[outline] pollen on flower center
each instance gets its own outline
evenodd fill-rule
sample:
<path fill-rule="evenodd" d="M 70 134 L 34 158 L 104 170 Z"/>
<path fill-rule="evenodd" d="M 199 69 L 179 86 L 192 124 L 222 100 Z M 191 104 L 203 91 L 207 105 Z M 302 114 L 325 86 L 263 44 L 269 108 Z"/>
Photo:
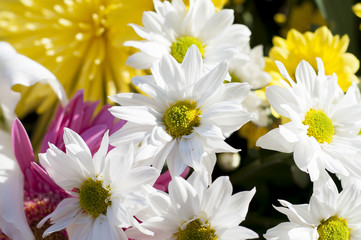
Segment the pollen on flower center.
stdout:
<path fill-rule="evenodd" d="M 319 143 L 323 143 L 325 142 L 330 143 L 333 137 L 334 133 L 334 127 L 331 119 L 321 110 L 316 110 L 312 109 L 307 112 L 305 116 L 305 120 L 303 122 L 304 125 L 308 125 L 309 127 L 307 133 L 307 135 L 311 137 L 313 136 Z"/>
<path fill-rule="evenodd" d="M 97 217 L 101 214 L 106 214 L 107 210 L 107 207 L 111 205 L 110 196 L 111 195 L 107 189 L 103 188 L 101 180 L 97 180 L 95 181 L 91 179 L 87 179 L 89 180 L 84 181 L 82 185 L 79 190 L 80 198 L 80 204 L 82 208 L 83 209 L 90 215 L 96 218 Z"/>
<path fill-rule="evenodd" d="M 199 108 L 197 108 L 196 102 L 188 100 L 184 101 L 179 101 L 169 107 L 166 111 L 163 120 L 166 126 L 166 130 L 172 137 L 178 138 L 184 135 L 188 135 L 192 133 L 194 127 L 200 126 L 200 116 L 201 112 Z"/>
<path fill-rule="evenodd" d="M 201 41 L 197 38 L 189 36 L 179 37 L 175 42 L 174 41 L 171 47 L 171 54 L 179 63 L 183 63 L 182 62 L 189 47 L 191 47 L 193 44 L 197 46 L 203 58 L 204 54 L 204 46 Z"/>
<path fill-rule="evenodd" d="M 350 230 L 347 226 L 347 221 L 343 218 L 338 218 L 337 216 L 333 216 L 322 222 L 321 223 L 317 228 L 317 229 L 319 236 L 318 240 L 349 240 L 350 238 Z"/>
<path fill-rule="evenodd" d="M 176 240 L 217 240 L 218 238 L 216 234 L 214 229 L 212 229 L 208 223 L 202 224 L 200 220 L 196 219 L 191 222 L 187 224 L 186 228 L 183 231 L 180 227 L 178 230 L 173 236 L 174 236 Z"/>

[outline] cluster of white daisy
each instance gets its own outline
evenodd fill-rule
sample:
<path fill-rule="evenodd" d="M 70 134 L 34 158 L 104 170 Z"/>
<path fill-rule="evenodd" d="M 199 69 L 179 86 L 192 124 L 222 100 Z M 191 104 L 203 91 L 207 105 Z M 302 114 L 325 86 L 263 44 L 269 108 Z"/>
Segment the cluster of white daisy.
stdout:
<path fill-rule="evenodd" d="M 301 61 L 296 70 L 295 76 L 296 81 L 292 80 L 281 62 L 276 63 L 282 75 L 289 83 L 282 81 L 282 86 L 271 86 L 266 89 L 267 99 L 275 111 L 290 120 L 288 122 L 269 132 L 258 139 L 257 145 L 263 148 L 288 153 L 293 153 L 294 160 L 299 169 L 308 173 L 314 185 L 313 192 L 309 204 L 293 205 L 285 201 L 279 200 L 283 207 L 276 207 L 276 209 L 287 216 L 290 222 L 282 223 L 268 230 L 264 237 L 268 239 L 318 239 L 322 240 L 335 239 L 360 239 L 361 218 L 358 181 L 361 177 L 359 157 L 361 153 L 359 132 L 361 128 L 360 122 L 361 116 L 360 92 L 356 84 L 352 85 L 345 94 L 338 85 L 336 75 L 329 76 L 325 75 L 324 67 L 321 59 L 317 59 L 318 75 L 307 61 Z M 339 193 L 330 173 L 341 182 L 343 190 Z"/>
<path fill-rule="evenodd" d="M 241 104 L 248 95 L 252 87 L 247 83 L 236 82 L 224 84 L 225 80 L 230 79 L 229 68 L 230 61 L 242 64 L 248 61 L 248 52 L 239 47 L 249 44 L 250 32 L 246 26 L 233 23 L 233 10 L 222 10 L 217 13 L 211 0 L 190 1 L 188 11 L 182 0 L 164 1 L 154 0 L 155 12 L 145 12 L 143 16 L 144 27 L 132 25 L 135 31 L 146 40 L 126 42 L 125 45 L 135 47 L 142 50 L 128 58 L 128 64 L 135 68 L 150 69 L 151 75 L 135 77 L 131 81 L 144 94 L 132 93 L 122 93 L 109 97 L 120 106 L 110 107 L 110 112 L 117 118 L 128 121 L 122 128 L 110 136 L 106 132 L 99 149 L 93 156 L 85 142 L 78 134 L 66 128 L 64 134 L 65 153 L 50 143 L 47 152 L 39 155 L 40 163 L 59 186 L 69 193 L 69 197 L 61 201 L 55 210 L 39 223 L 38 228 L 50 219 L 52 225 L 44 233 L 44 237 L 66 228 L 70 239 L 176 239 L 180 240 L 193 239 L 247 239 L 259 237 L 255 232 L 239 225 L 245 219 L 251 199 L 255 193 L 255 189 L 232 195 L 232 185 L 228 177 L 221 177 L 212 182 L 212 172 L 216 162 L 216 153 L 239 151 L 226 143 L 224 139 L 254 117 Z M 152 187 L 164 167 L 168 169 L 172 178 L 166 193 Z M 186 181 L 180 176 L 189 166 L 193 172 Z"/>
<path fill-rule="evenodd" d="M 233 10 L 221 10 L 217 13 L 211 0 L 190 0 L 188 10 L 182 0 L 164 1 L 154 0 L 155 11 L 143 12 L 143 26 L 131 25 L 137 34 L 146 40 L 125 42 L 126 46 L 138 48 L 139 52 L 129 57 L 127 63 L 134 68 L 150 69 L 151 75 L 134 77 L 131 82 L 143 93 L 121 93 L 109 97 L 118 105 L 110 108 L 111 115 L 128 122 L 114 134 L 105 133 L 98 151 L 93 156 L 85 141 L 75 132 L 65 127 L 63 139 L 66 151 L 62 151 L 51 143 L 45 153 L 39 154 L 40 163 L 58 186 L 65 190 L 70 196 L 61 201 L 55 210 L 37 225 L 41 228 L 49 219 L 52 225 L 44 232 L 43 238 L 65 228 L 70 239 L 121 239 L 228 240 L 257 238 L 259 234 L 239 224 L 245 219 L 251 199 L 256 192 L 255 188 L 232 195 L 232 185 L 228 177 L 212 178 L 217 153 L 241 151 L 224 142 L 227 138 L 250 120 L 261 126 L 266 124 L 268 114 L 263 111 L 268 102 L 278 114 L 288 119 L 288 122 L 269 132 L 257 140 L 257 145 L 265 149 L 288 153 L 292 153 L 297 167 L 308 174 L 314 185 L 314 191 L 309 204 L 293 205 L 280 199 L 282 207 L 275 208 L 289 217 L 289 221 L 268 230 L 264 237 L 268 239 L 303 239 L 336 240 L 361 239 L 361 211 L 360 190 L 355 184 L 361 177 L 361 139 L 359 135 L 361 127 L 361 96 L 358 88 L 354 83 L 344 95 L 337 82 L 337 75 L 326 76 L 321 58 L 317 60 L 318 75 L 307 62 L 302 61 L 296 71 L 294 82 L 281 62 L 277 62 L 280 72 L 288 82 L 282 81 L 282 86 L 269 86 L 266 93 L 267 101 L 257 97 L 253 90 L 263 87 L 270 81 L 270 76 L 262 71 L 264 64 L 261 47 L 249 48 L 250 31 L 245 25 L 233 24 Z M 155 189 L 153 185 L 163 169 L 168 169 L 172 177 L 168 193 Z M 343 189 L 340 193 L 329 173 L 334 174 L 342 183 Z M 187 179 L 180 177 L 187 167 L 191 167 L 192 173 Z M 64 95 L 55 81 L 51 82 L 60 97 L 64 99 Z"/>

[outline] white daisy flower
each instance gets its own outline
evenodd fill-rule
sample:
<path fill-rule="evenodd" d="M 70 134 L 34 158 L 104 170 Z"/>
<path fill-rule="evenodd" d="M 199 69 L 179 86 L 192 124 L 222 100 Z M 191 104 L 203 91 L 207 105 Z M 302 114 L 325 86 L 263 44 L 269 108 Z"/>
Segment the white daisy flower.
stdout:
<path fill-rule="evenodd" d="M 265 61 L 263 55 L 263 49 L 262 45 L 257 46 L 251 49 L 249 43 L 241 47 L 241 51 L 248 55 L 251 59 L 246 63 L 241 62 L 236 58 L 231 60 L 229 68 L 229 72 L 231 76 L 233 82 L 247 82 L 252 86 L 252 90 L 248 96 L 242 104 L 248 112 L 252 113 L 254 117 L 253 116 L 252 122 L 258 126 L 263 127 L 268 125 L 269 121 L 270 109 L 268 101 L 266 101 L 263 91 L 257 89 L 263 88 L 269 84 L 271 77 L 268 73 L 264 71 Z"/>
<path fill-rule="evenodd" d="M 181 65 L 170 55 L 164 55 L 158 64 L 153 65 L 151 69 L 153 76 L 144 76 L 133 78 L 133 83 L 149 96 L 133 93 L 121 93 L 110 98 L 121 105 L 113 107 L 109 110 L 115 117 L 129 121 L 120 130 L 111 136 L 111 144 L 119 145 L 132 140 L 140 148 L 137 152 L 136 159 L 144 164 L 151 164 L 161 170 L 166 159 L 171 175 L 180 175 L 187 165 L 200 172 L 205 167 L 208 173 L 212 172 L 215 162 L 215 152 L 234 152 L 238 151 L 224 142 L 226 136 L 237 130 L 246 122 L 250 120 L 250 114 L 245 112 L 240 104 L 249 92 L 250 86 L 246 83 L 233 83 L 223 84 L 224 77 L 227 75 L 228 67 L 226 63 L 222 63 L 205 75 L 203 66 L 201 54 L 196 46 L 192 46 L 187 53 Z M 208 159 L 202 161 L 203 156 Z"/>
<path fill-rule="evenodd" d="M 146 40 L 138 41 L 128 41 L 123 45 L 137 48 L 141 51 L 129 57 L 126 63 L 133 68 L 148 69 L 154 62 L 159 61 L 164 54 L 171 55 L 181 64 L 188 48 L 193 44 L 197 46 L 202 55 L 205 64 L 210 69 L 222 61 L 237 58 L 244 61 L 248 61 L 248 56 L 239 51 L 238 46 L 248 42 L 251 32 L 245 25 L 237 24 L 233 24 L 234 20 L 234 11 L 229 9 L 224 9 L 217 12 L 211 0 L 190 0 L 188 11 L 182 0 L 164 1 L 154 0 L 154 4 L 155 12 L 151 11 L 144 12 L 142 20 L 144 27 L 133 24 L 131 25 L 137 34 Z"/>
<path fill-rule="evenodd" d="M 319 72 L 317 76 L 314 70 L 307 62 L 303 61 L 297 67 L 295 76 L 298 83 L 293 82 L 282 64 L 277 62 L 279 68 L 282 75 L 290 82 L 291 86 L 287 83 L 282 81 L 284 87 L 276 86 L 267 87 L 266 92 L 267 98 L 274 110 L 282 116 L 289 118 L 290 122 L 279 126 L 279 128 L 272 130 L 257 140 L 257 146 L 267 149 L 289 153 L 293 152 L 294 159 L 297 166 L 303 171 L 308 172 L 312 181 L 316 181 L 322 173 L 325 173 L 325 169 L 333 173 L 361 177 L 361 162 L 358 160 L 361 153 L 361 142 L 358 134 L 360 130 L 361 108 L 361 104 L 355 100 L 354 92 L 358 86 L 352 85 L 345 95 L 338 85 L 336 76 L 325 76 L 323 64 L 321 59 L 317 59 L 318 67 Z"/>
<path fill-rule="evenodd" d="M 353 186 L 345 189 L 339 193 L 336 186 L 330 178 L 329 181 L 321 187 L 316 189 L 311 197 L 309 204 L 305 204 L 293 205 L 286 201 L 280 200 L 282 207 L 274 207 L 279 211 L 287 216 L 289 221 L 280 224 L 268 230 L 264 236 L 267 240 L 296 240 L 300 239 L 305 240 L 352 240 L 361 239 L 361 210 L 360 191 Z"/>
<path fill-rule="evenodd" d="M 249 56 L 250 60 L 246 63 L 239 62 L 237 58 L 231 60 L 229 68 L 229 71 L 232 77 L 232 81 L 245 82 L 249 83 L 253 89 L 258 89 L 262 88 L 266 86 L 270 83 L 271 79 L 271 75 L 264 70 L 265 66 L 265 62 L 263 52 L 263 46 L 259 45 L 251 49 L 249 44 L 244 44 L 246 45 L 242 46 L 240 51 L 244 53 Z"/>
<path fill-rule="evenodd" d="M 133 216 L 146 205 L 142 185 L 147 184 L 153 185 L 159 175 L 159 171 L 151 167 L 143 167 L 133 168 L 133 152 L 132 147 L 117 147 L 108 152 L 108 132 L 105 133 L 99 150 L 92 156 L 88 147 L 78 134 L 64 127 L 64 141 L 66 148 L 66 153 L 59 150 L 56 146 L 49 144 L 49 148 L 45 154 L 39 154 L 40 162 L 57 184 L 74 197 L 62 200 L 54 211 L 42 220 L 37 227 L 41 227 L 48 219 L 54 224 L 45 231 L 43 237 L 47 236 L 52 233 L 66 228 L 70 239 L 112 239 L 116 240 L 123 239 L 128 240 L 122 228 L 137 226 L 149 234 L 146 230 L 141 228 Z"/>
<path fill-rule="evenodd" d="M 150 205 L 142 214 L 136 216 L 142 221 L 141 225 L 153 232 L 153 235 L 146 235 L 135 228 L 131 228 L 126 231 L 127 237 L 137 240 L 186 240 L 190 239 L 205 240 L 236 240 L 256 238 L 259 236 L 250 229 L 238 225 L 244 220 L 247 213 L 249 204 L 255 193 L 255 188 L 250 191 L 238 192 L 232 196 L 232 185 L 228 177 L 219 177 L 208 188 L 207 179 L 197 174 L 193 174 L 187 181 L 180 177 L 173 178 L 169 185 L 169 194 L 158 191 L 148 195 L 148 200 Z"/>

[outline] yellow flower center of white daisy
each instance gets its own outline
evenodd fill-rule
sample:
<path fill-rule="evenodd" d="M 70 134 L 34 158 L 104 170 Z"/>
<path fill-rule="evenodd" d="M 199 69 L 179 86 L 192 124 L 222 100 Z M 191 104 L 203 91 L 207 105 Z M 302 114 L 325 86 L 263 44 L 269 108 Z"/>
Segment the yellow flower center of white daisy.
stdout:
<path fill-rule="evenodd" d="M 186 228 L 182 230 L 180 227 L 177 232 L 172 236 L 174 236 L 176 240 L 217 240 L 218 238 L 216 234 L 215 233 L 216 231 L 210 227 L 210 226 L 207 222 L 203 225 L 199 219 L 196 219 L 191 222 L 187 224 Z"/>
<path fill-rule="evenodd" d="M 89 179 L 85 181 L 84 181 L 79 191 L 80 199 L 80 204 L 82 208 L 83 209 L 90 215 L 96 218 L 97 217 L 101 214 L 106 214 L 108 206 L 112 205 L 111 204 L 110 198 L 111 194 L 110 194 L 108 189 L 103 188 L 102 183 L 104 182 L 100 180 L 95 180 Z"/>
<path fill-rule="evenodd" d="M 184 135 L 188 135 L 192 133 L 194 127 L 200 126 L 200 118 L 199 116 L 201 113 L 200 109 L 197 106 L 196 102 L 188 100 L 182 100 L 184 101 L 179 101 L 169 107 L 165 112 L 163 120 L 166 126 L 166 130 L 169 134 L 175 138 L 178 138 Z"/>
<path fill-rule="evenodd" d="M 324 221 L 322 221 L 320 225 L 317 228 L 317 229 L 319 236 L 318 240 L 349 240 L 350 238 L 350 230 L 347 226 L 347 221 L 343 218 L 338 218 L 337 216 L 333 216 Z"/>
<path fill-rule="evenodd" d="M 333 137 L 334 133 L 334 127 L 331 119 L 321 110 L 316 110 L 312 109 L 307 112 L 305 116 L 305 120 L 303 122 L 304 125 L 308 125 L 309 127 L 307 131 L 307 135 L 311 137 L 314 137 L 319 143 L 323 143 L 325 142 L 330 143 Z"/>
<path fill-rule="evenodd" d="M 184 58 L 187 51 L 193 44 L 197 46 L 203 58 L 204 54 L 204 46 L 201 41 L 197 38 L 189 36 L 179 37 L 175 42 L 174 41 L 171 47 L 171 55 L 180 63 L 182 63 Z"/>

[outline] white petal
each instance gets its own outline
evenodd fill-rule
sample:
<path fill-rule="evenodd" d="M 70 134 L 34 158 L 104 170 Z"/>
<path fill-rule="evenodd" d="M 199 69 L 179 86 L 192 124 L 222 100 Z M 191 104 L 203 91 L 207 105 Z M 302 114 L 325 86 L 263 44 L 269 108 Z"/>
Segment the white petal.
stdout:
<path fill-rule="evenodd" d="M 240 151 L 240 149 L 236 149 L 231 146 L 228 144 L 222 139 L 216 138 L 211 138 L 209 137 L 204 140 L 206 140 L 206 144 L 205 147 L 208 152 L 218 153 L 221 152 L 236 152 Z"/>
<path fill-rule="evenodd" d="M 66 149 L 66 153 L 68 156 L 73 157 L 83 164 L 90 172 L 94 173 L 95 171 L 92 158 L 92 155 L 89 149 L 89 148 L 83 139 L 74 131 L 68 128 L 64 128 L 64 142 Z"/>
<path fill-rule="evenodd" d="M 137 52 L 127 58 L 126 65 L 136 69 L 149 69 L 153 63 L 157 61 L 159 59 L 144 52 Z"/>
<path fill-rule="evenodd" d="M 202 39 L 211 39 L 215 37 L 219 34 L 220 34 L 230 26 L 231 26 L 234 20 L 234 11 L 229 9 L 222 9 L 224 10 L 218 12 L 211 17 L 207 22 L 200 32 L 199 38 Z"/>
<path fill-rule="evenodd" d="M 128 240 L 125 234 L 120 235 L 119 232 L 123 232 L 123 230 L 119 229 L 118 229 L 114 226 L 112 222 L 109 222 L 108 218 L 99 216 L 99 217 L 95 219 L 92 225 L 90 237 L 90 239 L 99 239 L 120 240 Z"/>
<path fill-rule="evenodd" d="M 316 80 L 317 77 L 315 72 L 311 65 L 307 62 L 303 60 L 297 66 L 295 75 L 297 80 L 297 83 L 304 83 L 306 88 L 307 92 L 309 92 L 311 96 L 315 96 L 316 92 L 315 85 L 314 87 Z"/>
<path fill-rule="evenodd" d="M 180 153 L 178 143 L 175 143 L 168 155 L 167 159 L 167 163 L 171 176 L 178 176 L 182 174 L 185 169 L 187 165 L 184 163 Z"/>
<path fill-rule="evenodd" d="M 208 183 L 209 183 L 207 174 L 204 172 L 199 172 L 193 171 L 193 172 L 187 179 L 187 180 L 193 187 L 196 191 L 199 197 L 199 199 L 203 199 L 205 193 L 208 187 Z"/>
<path fill-rule="evenodd" d="M 112 224 L 112 225 L 116 226 L 120 228 L 126 228 L 130 226 L 131 224 L 129 217 L 129 215 L 127 211 L 120 200 L 121 199 L 114 199 L 116 198 L 112 199 L 112 203 L 110 207 L 108 207 L 106 216 Z"/>
<path fill-rule="evenodd" d="M 283 200 L 279 200 L 279 202 L 285 207 L 273 207 L 277 210 L 282 213 L 286 215 L 290 221 L 301 225 L 306 225 L 306 227 L 309 223 L 307 221 L 308 217 L 306 214 L 306 219 L 304 215 L 305 212 L 303 211 L 299 212 L 296 210 L 300 209 L 304 209 L 302 208 L 297 208 L 288 202 Z M 307 205 L 305 204 L 300 206 L 305 207 L 307 208 Z"/>
<path fill-rule="evenodd" d="M 183 160 L 188 166 L 192 167 L 196 171 L 200 171 L 201 167 L 202 159 L 203 152 L 204 152 L 202 143 L 198 137 L 195 137 L 190 139 L 182 138 L 181 139 L 179 143 L 179 151 Z"/>
<path fill-rule="evenodd" d="M 151 11 L 146 11 L 145 13 L 144 11 L 142 18 L 142 22 L 144 26 L 148 31 L 152 32 L 156 32 L 160 33 L 163 31 L 162 26 L 162 21 L 161 19 L 155 12 Z"/>
<path fill-rule="evenodd" d="M 246 99 L 246 98 L 250 93 L 251 85 L 247 83 L 240 83 L 232 82 L 224 85 L 224 96 L 226 99 L 224 100 L 231 100 L 240 103 L 244 100 Z"/>
<path fill-rule="evenodd" d="M 286 222 L 278 225 L 268 230 L 264 236 L 266 240 L 275 240 L 279 239 L 286 240 L 296 240 L 294 239 L 303 240 L 314 240 L 318 238 L 317 230 L 310 227 L 302 226 L 299 225 L 295 223 L 290 222 Z"/>
<path fill-rule="evenodd" d="M 236 240 L 251 239 L 258 238 L 258 234 L 255 232 L 247 228 L 240 226 L 235 227 L 229 228 L 221 235 L 221 239 L 228 240 Z"/>
<path fill-rule="evenodd" d="M 114 106 L 109 109 L 109 110 L 113 116 L 114 116 L 120 119 L 136 123 L 138 124 L 155 125 L 157 120 L 157 116 L 156 118 L 157 113 L 155 110 L 148 106 Z"/>
<path fill-rule="evenodd" d="M 187 51 L 187 52 L 182 63 L 182 68 L 184 72 L 185 76 L 186 83 L 188 87 L 192 86 L 200 77 L 201 72 L 202 74 L 203 68 L 202 70 L 203 64 L 203 60 L 198 48 L 196 46 L 192 45 Z"/>
<path fill-rule="evenodd" d="M 225 62 L 223 62 L 218 65 L 211 71 L 200 79 L 197 82 L 194 88 L 194 92 L 193 94 L 199 98 L 194 100 L 198 101 L 197 102 L 197 106 L 203 107 L 202 106 L 205 101 L 218 91 L 216 90 L 221 87 L 228 73 L 228 64 Z"/>
<path fill-rule="evenodd" d="M 289 153 L 293 152 L 296 144 L 288 142 L 286 138 L 282 135 L 279 128 L 277 128 L 270 131 L 266 134 L 259 138 L 256 143 L 256 146 L 258 146 L 265 149 L 273 150 L 282 152 Z"/>
<path fill-rule="evenodd" d="M 282 87 L 278 86 L 270 86 L 266 88 L 266 98 L 277 113 L 288 118 L 290 118 L 288 111 L 287 111 L 281 106 L 283 105 L 287 105 L 296 112 L 299 109 L 298 104 L 298 102 L 294 95 L 286 89 Z"/>
<path fill-rule="evenodd" d="M 218 177 L 213 183 L 207 190 L 205 196 L 204 194 L 203 203 L 203 207 L 205 211 L 210 218 L 211 219 L 217 215 L 218 213 L 223 207 L 228 205 L 231 197 L 232 191 L 232 185 L 228 177 Z"/>
<path fill-rule="evenodd" d="M 149 133 L 152 129 L 152 126 L 146 125 L 141 125 L 129 122 L 127 122 L 123 127 L 116 132 L 111 135 L 110 138 L 110 143 L 113 145 L 119 145 L 125 142 L 136 142 L 136 144 L 139 144 Z"/>
<path fill-rule="evenodd" d="M 63 188 L 70 190 L 75 187 L 78 187 L 86 177 L 87 172 L 84 172 L 85 170 L 81 165 L 79 161 L 71 158 L 51 144 L 49 144 L 49 148 L 46 153 L 39 154 L 39 159 L 41 164 L 46 170 L 56 183 Z"/>
<path fill-rule="evenodd" d="M 116 146 L 116 147 L 109 151 L 106 157 L 106 164 L 107 164 L 104 170 L 104 174 L 106 177 L 105 181 L 108 181 L 108 177 L 110 182 L 105 182 L 105 185 L 116 183 L 122 184 L 121 183 L 125 179 L 131 168 L 133 164 L 133 146 L 128 143 L 129 144 L 124 144 Z"/>
<path fill-rule="evenodd" d="M 249 205 L 256 191 L 254 187 L 251 191 L 247 191 L 239 192 L 231 196 L 231 198 L 227 208 L 224 209 L 223 214 L 234 214 L 238 216 L 237 222 L 230 223 L 234 226 L 238 225 L 241 222 L 245 220 L 248 211 Z M 219 219 L 222 220 L 222 218 Z"/>
<path fill-rule="evenodd" d="M 123 106 L 136 106 L 147 105 L 159 112 L 161 110 L 160 109 L 156 101 L 153 101 L 155 100 L 151 98 L 142 94 L 134 93 L 120 93 L 109 97 L 111 100 Z"/>
<path fill-rule="evenodd" d="M 163 81 L 164 79 L 167 92 L 170 99 L 167 101 L 174 102 L 180 99 L 184 98 L 184 90 L 189 86 L 186 86 L 186 82 L 184 72 L 178 62 L 174 58 L 169 55 L 164 55 L 159 63 L 159 67 L 155 68 L 152 68 L 152 72 L 156 82 L 158 79 Z"/>
<path fill-rule="evenodd" d="M 49 218 L 53 224 L 54 222 L 54 224 L 50 227 L 43 233 L 43 237 L 45 237 L 49 235 L 54 232 L 60 231 L 60 230 L 64 229 L 75 221 L 76 221 L 77 216 L 81 214 L 82 210 L 80 206 L 79 199 L 75 198 L 66 198 L 60 202 L 54 211 L 43 219 L 38 223 L 37 227 L 41 227 Z"/>
<path fill-rule="evenodd" d="M 132 188 L 136 188 L 140 186 L 141 185 L 146 184 L 153 185 L 160 174 L 160 171 L 152 167 L 142 166 L 134 168 L 128 173 L 127 178 L 127 185 L 122 187 L 125 190 L 131 190 Z"/>
<path fill-rule="evenodd" d="M 212 137 L 213 138 L 219 138 L 224 139 L 223 134 L 220 128 L 216 126 L 213 122 L 204 120 L 202 118 L 202 124 L 194 129 L 194 131 L 198 133 L 202 138 Z"/>
<path fill-rule="evenodd" d="M 290 76 L 289 75 L 286 69 L 283 64 L 279 61 L 275 61 L 276 64 L 281 74 L 284 78 L 288 80 L 292 87 L 293 86 L 294 86 L 295 83 L 294 82 Z"/>
<path fill-rule="evenodd" d="M 10 238 L 15 240 L 30 239 L 34 239 L 33 234 L 28 225 L 23 208 L 23 197 L 24 177 L 16 161 L 11 144 L 11 137 L 9 133 L 0 130 L 0 197 L 0 229 Z"/>
<path fill-rule="evenodd" d="M 109 130 L 107 130 L 104 135 L 100 146 L 97 152 L 94 154 L 93 158 L 93 162 L 94 168 L 96 173 L 100 173 L 103 170 L 104 166 L 104 161 L 108 151 L 109 143 L 109 138 L 108 133 L 109 135 Z"/>
<path fill-rule="evenodd" d="M 44 67 L 43 66 L 27 57 L 17 53 L 11 46 L 11 45 L 5 42 L 0 42 L 0 82 L 6 81 L 10 83 L 9 85 L 12 86 L 16 84 L 20 84 L 26 86 L 30 86 L 38 82 L 47 83 L 51 86 L 64 106 L 67 104 L 68 100 L 64 90 L 62 86 L 53 74 Z"/>
<path fill-rule="evenodd" d="M 175 206 L 177 210 L 178 215 L 184 220 L 188 220 L 193 218 L 196 213 L 200 210 L 200 202 L 198 198 L 197 193 L 195 190 L 187 181 L 180 177 L 174 177 L 172 181 L 170 182 L 169 187 L 169 195 L 173 206 Z"/>

